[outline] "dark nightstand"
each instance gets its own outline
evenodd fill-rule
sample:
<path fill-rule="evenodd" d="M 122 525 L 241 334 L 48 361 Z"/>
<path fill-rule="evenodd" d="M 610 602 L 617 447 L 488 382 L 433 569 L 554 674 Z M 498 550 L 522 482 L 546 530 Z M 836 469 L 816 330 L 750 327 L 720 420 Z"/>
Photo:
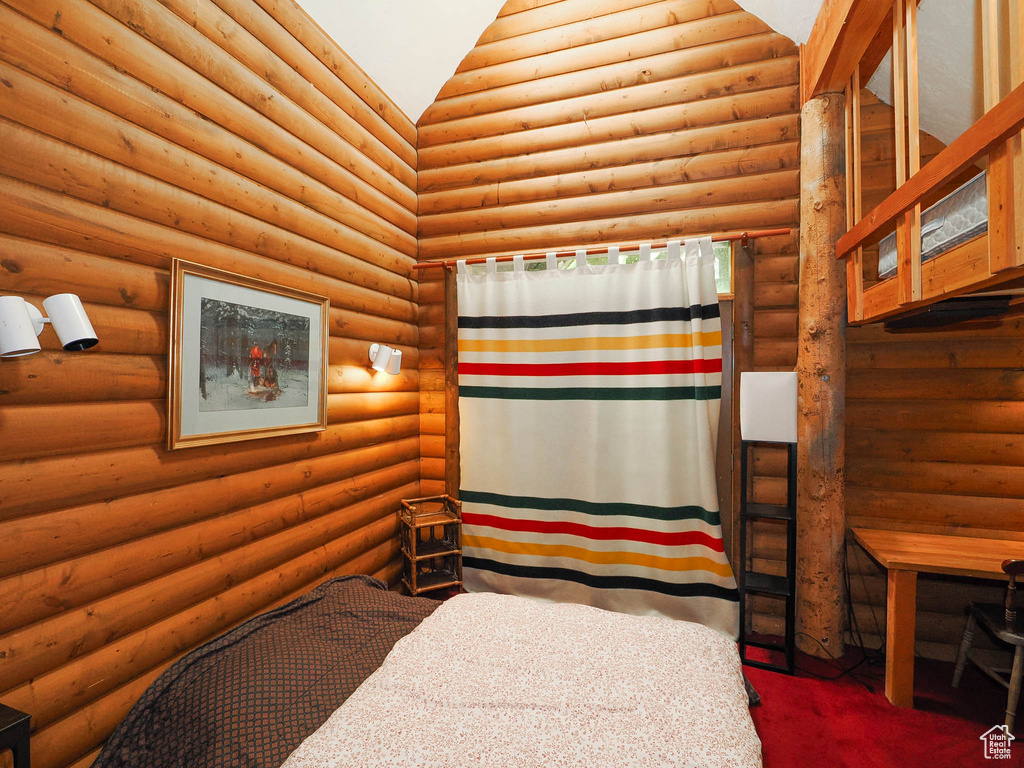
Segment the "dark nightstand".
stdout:
<path fill-rule="evenodd" d="M 30 715 L 0 704 L 0 753 L 8 749 L 12 751 L 14 768 L 30 768 Z"/>

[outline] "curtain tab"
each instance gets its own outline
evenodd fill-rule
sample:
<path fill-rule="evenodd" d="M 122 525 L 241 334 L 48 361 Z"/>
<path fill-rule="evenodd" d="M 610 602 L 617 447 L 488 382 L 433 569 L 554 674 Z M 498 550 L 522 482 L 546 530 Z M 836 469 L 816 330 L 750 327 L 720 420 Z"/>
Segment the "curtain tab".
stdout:
<path fill-rule="evenodd" d="M 524 255 L 520 254 L 514 256 L 513 261 L 513 272 L 521 272 L 525 271 L 524 259 Z"/>
<path fill-rule="evenodd" d="M 651 261 L 651 243 L 644 243 L 639 245 L 639 262 L 646 262 Z"/>
<path fill-rule="evenodd" d="M 698 238 L 688 238 L 684 241 L 685 259 L 687 263 L 696 263 L 696 261 L 700 255 L 700 246 Z"/>
<path fill-rule="evenodd" d="M 550 272 L 557 270 L 557 261 L 556 252 L 547 252 L 545 257 L 546 263 L 546 270 Z"/>
<path fill-rule="evenodd" d="M 497 262 L 496 257 L 488 257 L 486 260 L 486 268 L 488 275 L 493 275 L 497 274 Z"/>
<path fill-rule="evenodd" d="M 461 259 L 456 262 L 457 270 L 457 274 L 460 276 L 466 276 L 468 273 L 468 269 L 466 263 L 464 259 Z"/>
<path fill-rule="evenodd" d="M 681 255 L 681 240 L 672 240 L 667 242 L 667 249 L 666 260 L 678 260 Z"/>
<path fill-rule="evenodd" d="M 578 270 L 587 266 L 587 253 L 585 249 L 576 249 L 576 269 Z"/>
<path fill-rule="evenodd" d="M 619 260 L 620 250 L 618 246 L 610 246 L 608 249 L 608 264 L 611 266 L 619 264 Z"/>
<path fill-rule="evenodd" d="M 699 248 L 701 257 L 709 259 L 713 259 L 714 255 L 714 247 L 712 239 L 710 236 L 699 238 Z"/>

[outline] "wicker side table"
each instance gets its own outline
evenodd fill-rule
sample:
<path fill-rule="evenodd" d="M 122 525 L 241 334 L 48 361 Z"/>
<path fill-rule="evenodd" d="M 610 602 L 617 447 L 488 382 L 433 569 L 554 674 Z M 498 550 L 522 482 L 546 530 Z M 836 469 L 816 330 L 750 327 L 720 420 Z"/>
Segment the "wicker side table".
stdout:
<path fill-rule="evenodd" d="M 402 580 L 411 595 L 418 595 L 446 588 L 461 587 L 462 581 L 461 524 L 461 502 L 447 495 L 401 500 L 400 519 L 401 546 L 404 560 L 404 571 Z"/>

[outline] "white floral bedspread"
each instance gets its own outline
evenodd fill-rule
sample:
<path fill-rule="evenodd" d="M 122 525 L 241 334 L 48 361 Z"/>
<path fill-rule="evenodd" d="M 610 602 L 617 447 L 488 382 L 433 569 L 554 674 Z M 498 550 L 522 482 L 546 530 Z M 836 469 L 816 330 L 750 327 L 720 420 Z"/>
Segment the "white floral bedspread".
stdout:
<path fill-rule="evenodd" d="M 519 597 L 490 594 L 467 594 L 451 598 L 394 647 L 380 668 L 314 733 L 288 759 L 282 768 L 466 768 L 760 768 L 760 743 L 750 718 L 735 644 L 717 632 L 693 623 L 620 614 L 580 605 L 542 603 Z"/>

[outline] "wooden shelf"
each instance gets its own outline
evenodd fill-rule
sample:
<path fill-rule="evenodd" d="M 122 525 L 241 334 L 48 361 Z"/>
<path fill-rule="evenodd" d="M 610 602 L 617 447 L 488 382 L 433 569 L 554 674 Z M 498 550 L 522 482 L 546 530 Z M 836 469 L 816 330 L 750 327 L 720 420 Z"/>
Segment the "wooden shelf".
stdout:
<path fill-rule="evenodd" d="M 436 571 L 426 574 L 419 574 L 417 580 L 417 589 L 413 594 L 417 594 L 416 595 L 449 587 L 459 586 L 463 583 L 455 574 L 448 571 Z M 404 577 L 403 582 L 412 594 L 413 588 Z"/>
<path fill-rule="evenodd" d="M 418 529 L 427 528 L 446 525 L 452 523 L 459 522 L 459 518 L 451 514 L 444 512 L 437 512 L 439 513 L 419 516 L 407 523 L 411 528 Z"/>
<path fill-rule="evenodd" d="M 457 554 L 461 553 L 460 547 L 456 543 L 439 540 L 433 541 L 418 542 L 415 557 L 410 553 L 407 548 L 403 547 L 402 550 L 403 555 L 413 562 L 432 559 L 452 554 Z"/>
<path fill-rule="evenodd" d="M 795 520 L 795 509 L 782 505 L 755 503 L 748 503 L 742 513 L 743 517 L 747 519 L 762 519 L 791 520 Z"/>
<path fill-rule="evenodd" d="M 783 505 L 749 502 L 752 483 L 750 476 L 751 462 L 749 452 L 754 444 L 748 441 L 740 441 L 741 487 L 739 508 L 740 560 L 738 564 L 738 581 L 740 596 L 739 652 L 742 662 L 756 667 L 793 674 L 795 670 L 796 507 L 796 481 L 797 459 L 796 444 L 787 444 L 787 503 Z M 753 563 L 753 556 L 750 550 L 748 528 L 761 520 L 770 520 L 784 525 L 786 541 L 786 575 L 780 576 L 749 570 Z M 784 642 L 780 645 L 767 646 L 747 632 L 747 599 L 748 595 L 765 595 L 785 600 L 785 627 Z M 784 654 L 785 663 L 781 665 L 749 658 L 746 653 L 747 646 L 777 651 Z"/>
<path fill-rule="evenodd" d="M 783 576 L 779 576 L 747 571 L 744 576 L 743 591 L 785 597 L 789 597 L 791 590 L 789 580 Z"/>

